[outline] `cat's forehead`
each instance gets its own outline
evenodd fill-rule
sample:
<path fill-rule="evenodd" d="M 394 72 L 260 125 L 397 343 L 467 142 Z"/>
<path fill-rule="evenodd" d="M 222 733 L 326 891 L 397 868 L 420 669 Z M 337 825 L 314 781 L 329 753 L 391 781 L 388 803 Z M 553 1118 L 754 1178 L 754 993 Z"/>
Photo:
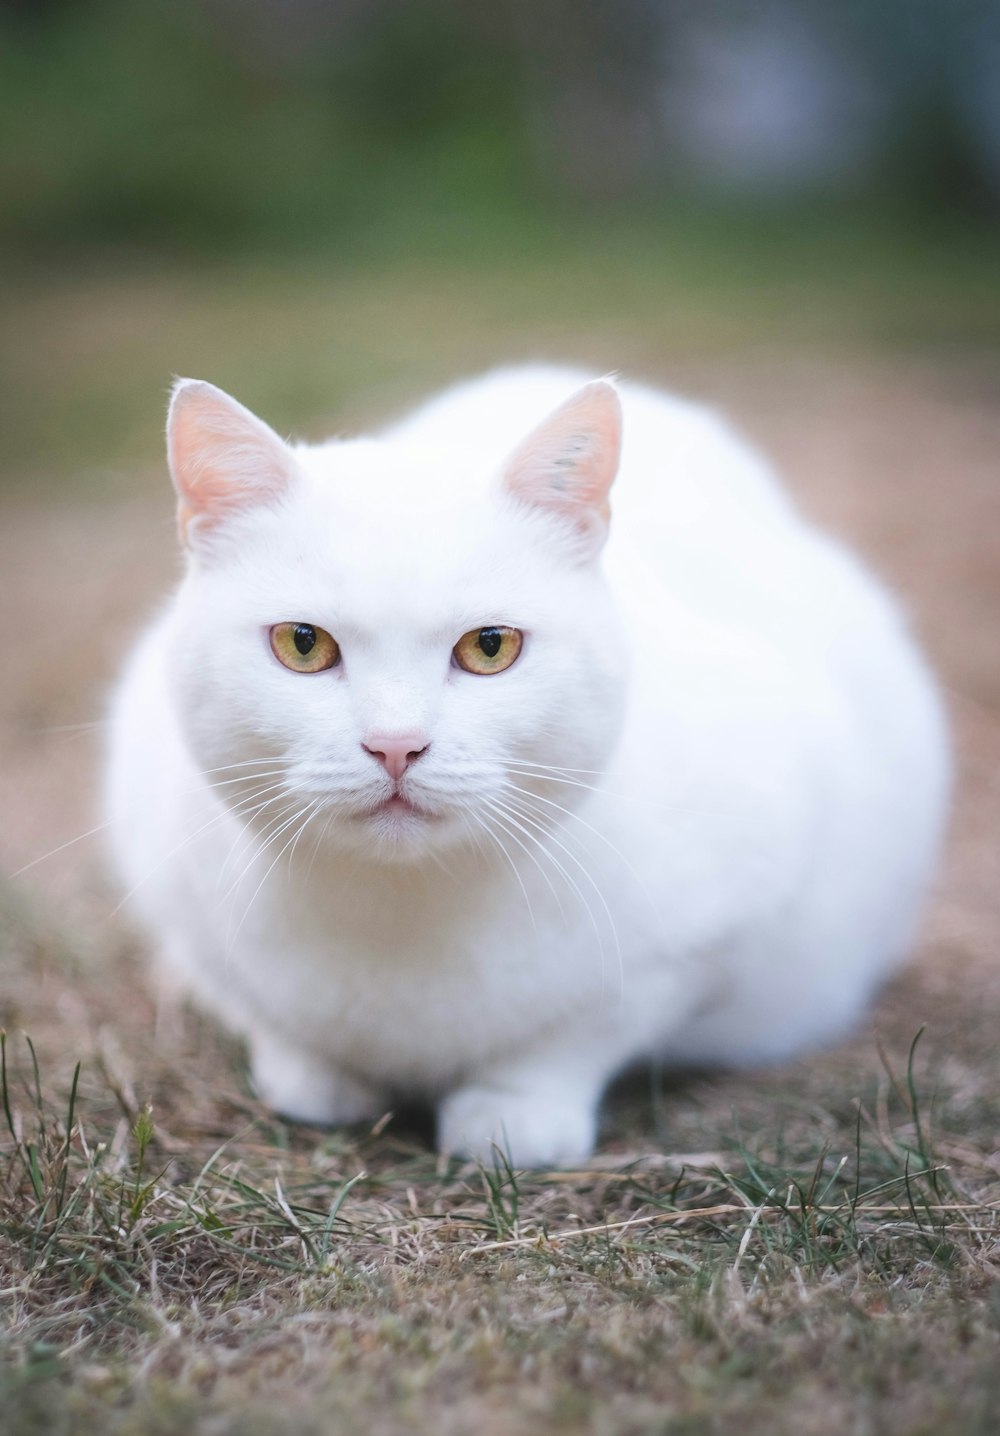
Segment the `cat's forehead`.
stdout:
<path fill-rule="evenodd" d="M 384 442 L 376 440 L 358 440 L 297 449 L 296 460 L 305 479 L 304 498 L 345 518 L 365 524 L 380 522 L 391 525 L 394 518 L 404 521 L 423 518 L 457 522 L 496 501 L 499 457 L 481 451 Z"/>
<path fill-rule="evenodd" d="M 343 563 L 354 572 L 360 566 L 387 573 L 462 565 L 473 552 L 489 547 L 501 515 L 500 488 L 490 467 L 476 454 L 366 441 L 322 447 L 302 456 L 305 482 L 292 504 L 299 509 L 302 522 L 323 538 L 332 563 Z"/>
<path fill-rule="evenodd" d="M 529 586 L 533 564 L 527 561 L 531 526 L 502 495 L 495 469 L 479 457 L 365 442 L 297 452 L 303 480 L 279 511 L 259 513 L 247 535 L 257 563 L 257 582 L 268 589 L 288 589 L 296 602 L 313 604 L 318 615 L 327 602 L 362 626 L 379 625 L 393 617 L 419 628 L 451 623 L 459 611 L 488 616 L 498 602 L 516 602 Z"/>

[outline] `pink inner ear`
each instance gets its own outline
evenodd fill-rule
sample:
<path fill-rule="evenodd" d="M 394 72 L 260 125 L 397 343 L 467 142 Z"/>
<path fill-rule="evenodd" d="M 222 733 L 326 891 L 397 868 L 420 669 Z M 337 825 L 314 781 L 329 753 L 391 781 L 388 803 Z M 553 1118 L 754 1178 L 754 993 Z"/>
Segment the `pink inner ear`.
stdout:
<path fill-rule="evenodd" d="M 268 426 L 223 391 L 204 381 L 180 380 L 175 386 L 168 416 L 167 431 L 168 460 L 179 499 L 179 523 L 184 537 L 195 519 L 202 526 L 216 522 L 235 510 L 274 499 L 287 487 L 292 475 L 292 460 L 288 448 Z"/>
<path fill-rule="evenodd" d="M 504 486 L 521 500 L 577 519 L 609 518 L 608 495 L 620 462 L 622 421 L 621 406 L 616 388 L 606 380 L 597 380 L 582 387 L 537 427 L 512 453 L 504 470 Z"/>

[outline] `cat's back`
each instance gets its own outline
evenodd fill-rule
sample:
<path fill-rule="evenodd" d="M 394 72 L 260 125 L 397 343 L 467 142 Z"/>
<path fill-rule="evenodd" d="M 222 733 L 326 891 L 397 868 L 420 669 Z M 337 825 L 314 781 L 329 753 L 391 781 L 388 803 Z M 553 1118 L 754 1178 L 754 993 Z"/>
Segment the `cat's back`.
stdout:
<path fill-rule="evenodd" d="M 792 511 L 780 487 L 753 449 L 712 409 L 679 396 L 629 382 L 618 385 L 623 407 L 623 438 L 620 474 L 614 492 L 615 527 L 639 540 L 658 519 L 691 533 L 708 525 L 717 527 L 721 516 L 767 525 L 785 525 Z M 482 472 L 494 471 L 530 429 L 594 376 L 563 366 L 533 364 L 502 368 L 447 389 L 381 435 L 391 442 L 460 450 L 478 455 Z"/>
<path fill-rule="evenodd" d="M 777 642 L 813 644 L 840 626 L 839 614 L 854 611 L 891 621 L 892 605 L 859 563 L 802 518 L 766 460 L 713 409 L 679 396 L 625 381 L 619 385 L 623 416 L 622 456 L 611 498 L 612 521 L 603 564 L 619 602 L 634 609 L 633 619 L 660 600 L 675 603 L 706 620 Z M 565 367 L 531 365 L 501 369 L 446 390 L 381 436 L 389 442 L 454 452 L 468 457 L 451 468 L 456 475 L 474 471 L 478 482 L 489 482 L 522 437 L 593 376 Z"/>

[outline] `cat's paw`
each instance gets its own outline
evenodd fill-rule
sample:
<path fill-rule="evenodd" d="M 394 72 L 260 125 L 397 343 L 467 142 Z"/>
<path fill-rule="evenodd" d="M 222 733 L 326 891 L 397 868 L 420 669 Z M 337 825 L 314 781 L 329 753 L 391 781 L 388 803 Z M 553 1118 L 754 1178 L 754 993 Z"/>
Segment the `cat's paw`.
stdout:
<path fill-rule="evenodd" d="M 596 1132 L 596 1117 L 591 1103 L 540 1092 L 515 1092 L 485 1086 L 460 1089 L 441 1102 L 438 1113 L 438 1146 L 443 1153 L 491 1162 L 498 1148 L 514 1168 L 561 1167 L 585 1160 L 593 1150 Z"/>
<path fill-rule="evenodd" d="M 280 1114 L 293 1120 L 324 1126 L 346 1125 L 379 1117 L 388 1109 L 388 1104 L 378 1090 L 312 1056 L 269 1041 L 256 1041 L 252 1045 L 251 1066 L 254 1085 L 261 1100 Z"/>

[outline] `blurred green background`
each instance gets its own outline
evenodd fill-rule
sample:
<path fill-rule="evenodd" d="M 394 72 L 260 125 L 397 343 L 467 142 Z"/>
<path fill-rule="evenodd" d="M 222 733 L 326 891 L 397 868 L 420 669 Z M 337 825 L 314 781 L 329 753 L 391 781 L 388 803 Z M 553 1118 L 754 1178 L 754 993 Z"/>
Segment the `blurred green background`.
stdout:
<path fill-rule="evenodd" d="M 654 0 L 263 0 L 3 0 L 0 4 L 0 373 L 1 479 L 8 492 L 114 493 L 158 467 L 162 405 L 171 374 L 198 374 L 229 388 L 283 429 L 355 428 L 454 375 L 513 358 L 553 357 L 671 381 L 692 356 L 759 356 L 761 352 L 954 351 L 992 358 L 1000 354 L 1000 7 L 995 0 L 762 0 L 759 4 Z"/>

